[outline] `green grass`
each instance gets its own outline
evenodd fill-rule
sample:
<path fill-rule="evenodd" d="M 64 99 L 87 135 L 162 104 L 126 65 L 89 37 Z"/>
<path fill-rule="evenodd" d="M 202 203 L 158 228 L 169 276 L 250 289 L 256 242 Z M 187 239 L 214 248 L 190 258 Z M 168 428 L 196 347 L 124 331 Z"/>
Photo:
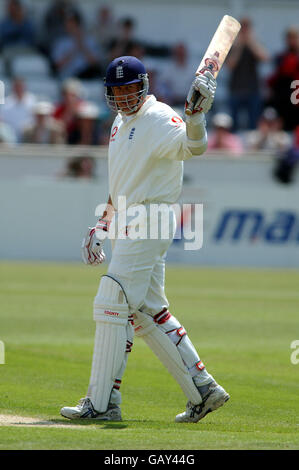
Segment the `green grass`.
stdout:
<path fill-rule="evenodd" d="M 193 269 L 168 267 L 166 283 L 171 312 L 183 323 L 209 371 L 230 393 L 231 399 L 225 406 L 196 424 L 176 424 L 173 417 L 185 407 L 186 399 L 178 386 L 141 339 L 136 338 L 122 385 L 123 401 L 122 405 L 123 423 L 101 423 L 78 421 L 79 429 L 19 426 L 0 426 L 0 449 L 251 449 L 299 449 L 299 365 L 292 365 L 290 361 L 292 340 L 299 339 L 298 317 L 299 309 L 299 272 L 292 270 Z M 88 384 L 93 346 L 94 324 L 92 317 L 92 304 L 102 269 L 94 269 L 75 264 L 34 264 L 0 263 L 0 340 L 4 341 L 6 349 L 6 365 L 0 365 L 0 413 L 34 417 L 38 420 L 51 420 L 55 423 L 75 424 L 64 419 L 58 414 L 61 406 L 74 404 L 85 394 Z"/>

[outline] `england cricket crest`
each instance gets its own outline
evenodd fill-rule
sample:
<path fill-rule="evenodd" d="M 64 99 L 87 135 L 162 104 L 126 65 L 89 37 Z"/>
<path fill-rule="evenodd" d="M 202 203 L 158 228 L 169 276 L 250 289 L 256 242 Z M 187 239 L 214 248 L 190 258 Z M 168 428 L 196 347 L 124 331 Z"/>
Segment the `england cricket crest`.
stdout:
<path fill-rule="evenodd" d="M 116 78 L 118 79 L 123 78 L 124 75 L 123 68 L 122 66 L 117 66 L 116 69 Z"/>

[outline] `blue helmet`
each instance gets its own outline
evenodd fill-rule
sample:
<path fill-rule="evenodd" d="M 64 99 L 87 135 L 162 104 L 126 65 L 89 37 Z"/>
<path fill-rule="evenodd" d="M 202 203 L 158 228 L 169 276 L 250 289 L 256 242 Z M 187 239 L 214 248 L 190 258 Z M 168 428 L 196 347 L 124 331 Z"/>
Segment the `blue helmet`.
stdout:
<path fill-rule="evenodd" d="M 110 63 L 107 69 L 105 80 L 105 86 L 108 87 L 119 86 L 126 85 L 139 82 L 143 79 L 146 74 L 145 68 L 143 64 L 140 60 L 135 57 L 131 56 L 123 56 L 115 59 Z"/>
<path fill-rule="evenodd" d="M 112 87 L 117 86 L 122 86 L 137 83 L 141 84 L 140 91 L 129 95 L 123 95 L 125 106 L 128 107 L 130 113 L 136 110 L 140 103 L 147 95 L 149 86 L 148 77 L 143 63 L 135 57 L 131 56 L 123 56 L 115 59 L 109 64 L 104 81 L 106 92 L 105 94 L 108 106 L 115 111 L 119 110 L 114 98 Z M 130 101 L 134 101 L 134 105 L 130 106 Z M 136 98 L 138 98 L 138 101 L 136 105 Z M 118 98 L 118 104 L 121 102 Z"/>

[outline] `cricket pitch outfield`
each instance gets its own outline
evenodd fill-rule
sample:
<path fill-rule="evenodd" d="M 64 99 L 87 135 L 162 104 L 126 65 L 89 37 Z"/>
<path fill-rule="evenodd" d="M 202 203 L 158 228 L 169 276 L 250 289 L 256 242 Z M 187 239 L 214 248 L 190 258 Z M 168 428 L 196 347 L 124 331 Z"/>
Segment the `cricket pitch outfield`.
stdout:
<path fill-rule="evenodd" d="M 170 310 L 182 322 L 208 369 L 231 396 L 228 403 L 196 424 L 184 424 L 174 423 L 175 414 L 184 410 L 186 400 L 178 386 L 141 339 L 136 337 L 122 385 L 123 401 L 122 405 L 123 423 L 101 423 L 88 420 L 67 421 L 58 414 L 62 406 L 75 404 L 85 394 L 88 384 L 93 347 L 94 325 L 92 317 L 92 302 L 98 286 L 99 279 L 105 268 L 90 268 L 76 264 L 38 263 L 34 264 L 1 262 L 0 267 L 0 303 L 1 307 L 0 338 L 5 347 L 5 364 L 0 364 L 0 449 L 273 449 L 299 449 L 299 364 L 291 360 L 291 343 L 299 339 L 298 319 L 299 305 L 299 271 L 286 270 L 221 269 L 168 267 L 166 273 L 166 291 L 170 304 Z"/>

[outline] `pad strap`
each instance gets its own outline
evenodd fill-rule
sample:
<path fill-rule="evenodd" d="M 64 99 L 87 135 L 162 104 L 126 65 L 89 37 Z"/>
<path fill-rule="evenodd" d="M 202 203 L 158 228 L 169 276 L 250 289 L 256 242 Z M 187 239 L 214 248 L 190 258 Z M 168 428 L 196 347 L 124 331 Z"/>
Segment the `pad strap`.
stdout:
<path fill-rule="evenodd" d="M 160 329 L 159 320 L 163 325 L 163 321 L 169 313 L 165 311 L 156 316 L 156 321 L 148 314 L 139 311 L 134 314 L 135 332 L 136 335 L 143 338 L 148 345 L 168 370 L 181 387 L 185 394 L 193 404 L 200 404 L 202 401 L 201 395 L 196 387 L 188 370 L 182 359 L 178 349 L 169 336 Z"/>

